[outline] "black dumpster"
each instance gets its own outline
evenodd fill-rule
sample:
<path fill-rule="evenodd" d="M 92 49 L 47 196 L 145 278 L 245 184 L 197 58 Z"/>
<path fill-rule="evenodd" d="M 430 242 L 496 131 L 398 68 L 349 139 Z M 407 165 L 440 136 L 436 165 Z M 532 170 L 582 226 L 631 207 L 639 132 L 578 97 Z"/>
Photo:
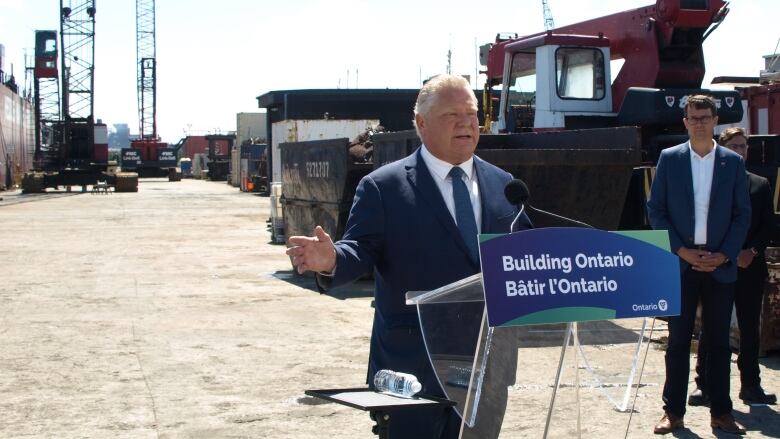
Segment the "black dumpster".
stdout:
<path fill-rule="evenodd" d="M 503 135 L 481 135 L 476 154 L 483 159 L 506 170 L 526 182 L 531 195 L 530 202 L 534 207 L 576 219 L 602 229 L 613 230 L 618 229 L 632 176 L 633 168 L 639 165 L 641 160 L 641 143 L 640 130 L 635 127 L 611 128 Z M 414 130 L 373 135 L 375 163 L 377 167 L 401 158 L 415 150 L 421 144 Z M 503 197 L 503 193 L 490 195 Z M 638 218 L 642 215 L 631 215 Z"/>
<path fill-rule="evenodd" d="M 374 144 L 373 151 L 373 160 L 374 170 L 386 164 L 400 159 L 407 156 L 413 152 L 421 145 L 421 141 L 415 130 L 402 131 L 374 134 L 371 139 Z"/>
<path fill-rule="evenodd" d="M 283 205 L 286 235 L 311 235 L 315 226 L 320 224 L 335 241 L 342 236 L 357 185 L 360 179 L 372 170 L 372 163 L 354 163 L 348 152 L 349 138 L 285 143 L 280 144 L 282 164 L 282 194 L 280 200 Z"/>

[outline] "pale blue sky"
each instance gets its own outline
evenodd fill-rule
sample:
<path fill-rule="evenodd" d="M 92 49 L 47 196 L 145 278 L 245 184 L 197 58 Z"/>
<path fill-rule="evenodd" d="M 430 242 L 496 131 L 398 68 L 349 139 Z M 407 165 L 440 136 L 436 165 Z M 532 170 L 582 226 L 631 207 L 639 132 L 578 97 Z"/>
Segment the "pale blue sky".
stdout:
<path fill-rule="evenodd" d="M 422 78 L 445 71 L 447 50 L 452 47 L 452 73 L 475 75 L 475 46 L 493 41 L 497 32 L 535 33 L 544 29 L 540 0 L 498 0 L 490 2 L 395 0 L 300 0 L 278 1 L 256 0 L 157 0 L 158 120 L 158 128 L 165 141 L 174 142 L 186 131 L 235 130 L 235 113 L 259 111 L 255 97 L 270 90 L 314 88 L 418 88 Z M 126 121 L 137 132 L 137 116 L 135 54 L 135 0 L 103 0 L 97 1 L 95 115 L 109 124 Z M 733 0 L 729 17 L 704 43 L 707 66 L 706 84 L 714 76 L 731 75 L 756 76 L 763 67 L 762 55 L 773 53 L 780 34 L 776 22 L 780 12 L 778 0 Z M 6 71 L 12 62 L 19 81 L 23 78 L 23 49 L 31 53 L 35 29 L 58 29 L 59 0 L 0 0 L 0 43 L 6 47 Z M 654 3 L 650 0 L 548 0 L 558 26 L 564 25 Z"/>

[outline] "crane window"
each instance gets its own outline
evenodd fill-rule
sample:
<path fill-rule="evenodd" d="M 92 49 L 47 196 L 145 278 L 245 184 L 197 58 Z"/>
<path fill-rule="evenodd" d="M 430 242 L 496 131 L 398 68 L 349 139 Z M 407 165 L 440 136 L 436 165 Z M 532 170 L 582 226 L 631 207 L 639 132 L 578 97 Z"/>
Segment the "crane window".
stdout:
<path fill-rule="evenodd" d="M 512 57 L 512 66 L 507 93 L 507 100 L 508 106 L 527 105 L 534 104 L 536 88 L 536 56 L 535 52 L 528 53 L 518 52 Z"/>
<path fill-rule="evenodd" d="M 45 42 L 44 50 L 46 55 L 49 55 L 56 54 L 56 40 L 52 39 L 47 39 Z"/>
<path fill-rule="evenodd" d="M 708 0 L 682 0 L 680 3 L 680 8 L 686 10 L 708 10 Z"/>
<path fill-rule="evenodd" d="M 557 92 L 559 97 L 565 99 L 576 99 L 599 100 L 603 99 L 605 95 L 605 72 L 603 52 L 594 48 L 567 48 L 563 47 L 556 50 L 556 68 Z"/>
<path fill-rule="evenodd" d="M 39 57 L 52 57 L 57 55 L 56 32 L 54 31 L 36 31 L 36 43 L 35 54 Z"/>

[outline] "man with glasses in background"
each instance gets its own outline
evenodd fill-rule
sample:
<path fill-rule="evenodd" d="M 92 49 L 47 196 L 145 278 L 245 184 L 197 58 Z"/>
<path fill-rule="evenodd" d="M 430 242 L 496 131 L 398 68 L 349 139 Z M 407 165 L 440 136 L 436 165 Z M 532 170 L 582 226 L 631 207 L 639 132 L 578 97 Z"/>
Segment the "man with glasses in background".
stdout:
<path fill-rule="evenodd" d="M 732 416 L 732 402 L 729 395 L 730 367 L 729 325 L 734 299 L 734 287 L 737 276 L 737 260 L 749 226 L 751 213 L 745 166 L 742 157 L 727 148 L 720 147 L 713 141 L 713 131 L 718 121 L 716 104 L 711 96 L 695 95 L 688 97 L 684 110 L 684 124 L 689 134 L 689 141 L 661 152 L 647 205 L 650 223 L 654 229 L 668 230 L 671 250 L 680 257 L 681 281 L 681 314 L 668 318 L 669 335 L 665 357 L 666 378 L 663 390 L 664 415 L 654 429 L 655 434 L 665 434 L 683 428 L 690 366 L 690 346 L 698 302 L 702 302 L 702 328 L 708 354 L 708 365 L 705 373 L 710 399 L 711 426 L 730 433 L 745 434 L 745 429 Z"/>
<path fill-rule="evenodd" d="M 777 400 L 776 395 L 765 392 L 761 386 L 760 371 L 758 360 L 760 341 L 760 318 L 764 292 L 764 284 L 768 273 L 764 252 L 769 242 L 774 226 L 774 210 L 770 185 L 766 178 L 747 172 L 748 183 L 752 212 L 750 225 L 746 239 L 737 258 L 738 271 L 735 294 L 735 305 L 740 335 L 739 355 L 737 362 L 740 373 L 741 388 L 738 397 L 748 404 L 775 404 Z M 707 355 L 705 344 L 700 337 L 696 368 L 696 377 L 697 389 L 688 397 L 688 404 L 692 406 L 705 406 L 710 404 L 706 381 Z M 719 137 L 718 143 L 732 150 L 747 160 L 748 150 L 747 134 L 743 128 L 733 127 L 723 131 Z"/>

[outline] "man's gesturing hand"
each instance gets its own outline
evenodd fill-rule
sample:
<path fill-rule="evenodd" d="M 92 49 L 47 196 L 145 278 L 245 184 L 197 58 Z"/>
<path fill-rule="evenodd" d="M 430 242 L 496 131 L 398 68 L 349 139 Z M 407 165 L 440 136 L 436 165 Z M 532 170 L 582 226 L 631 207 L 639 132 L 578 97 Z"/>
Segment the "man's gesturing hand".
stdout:
<path fill-rule="evenodd" d="M 328 273 L 332 273 L 335 268 L 336 262 L 336 256 L 335 247 L 331 238 L 319 225 L 314 230 L 314 237 L 301 236 L 293 236 L 288 239 L 288 249 L 285 253 L 290 256 L 292 260 L 292 264 L 296 267 L 299 274 L 303 274 L 306 271 L 310 271 Z"/>

